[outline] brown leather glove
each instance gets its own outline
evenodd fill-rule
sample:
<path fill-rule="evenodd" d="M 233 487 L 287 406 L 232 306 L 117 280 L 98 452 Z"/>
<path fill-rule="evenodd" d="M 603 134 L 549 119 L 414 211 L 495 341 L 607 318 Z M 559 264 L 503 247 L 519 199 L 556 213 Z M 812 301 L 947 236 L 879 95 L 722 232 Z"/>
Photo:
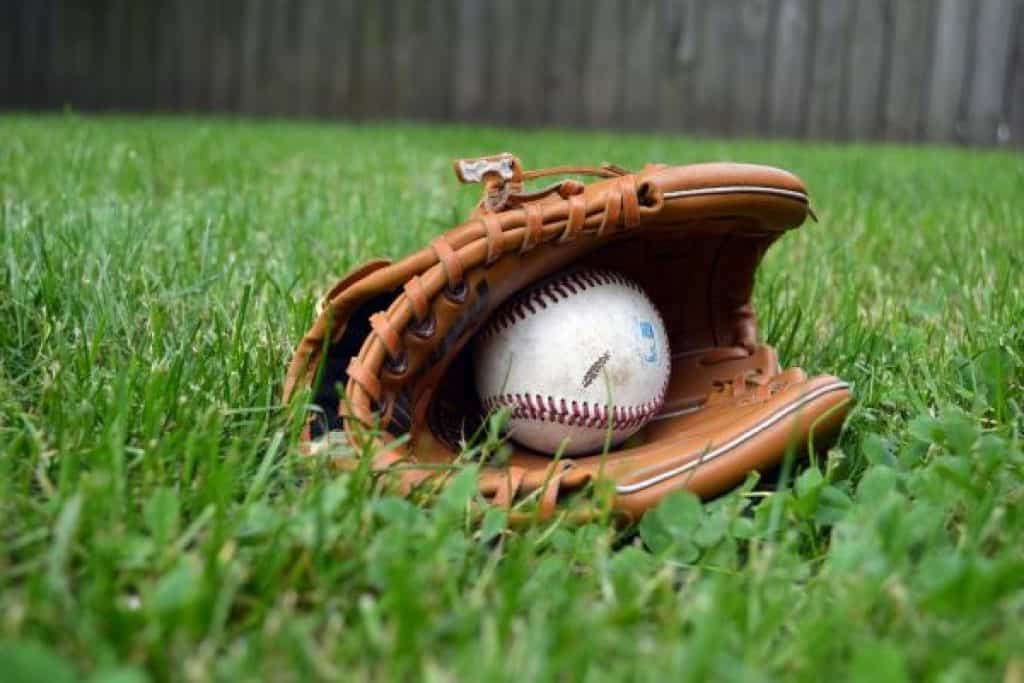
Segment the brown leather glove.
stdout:
<path fill-rule="evenodd" d="M 504 154 L 455 164 L 460 181 L 483 183 L 484 197 L 469 220 L 435 239 L 429 246 L 397 262 L 373 261 L 351 272 L 325 296 L 320 315 L 295 352 L 284 387 L 286 401 L 301 387 L 311 387 L 314 413 L 306 432 L 311 452 L 330 444 L 328 440 L 372 433 L 372 468 L 392 473 L 400 490 L 408 492 L 441 483 L 457 469 L 464 438 L 482 418 L 465 346 L 494 310 L 517 290 L 572 264 L 616 269 L 640 283 L 663 315 L 673 356 L 670 382 L 662 412 L 622 448 L 607 454 L 556 460 L 519 448 L 502 464 L 483 463 L 478 482 L 482 497 L 497 505 L 531 507 L 544 517 L 596 479 L 609 481 L 612 511 L 634 520 L 672 491 L 686 489 L 708 498 L 738 484 L 752 471 L 776 467 L 789 447 L 825 441 L 839 431 L 851 401 L 849 385 L 832 376 L 808 377 L 800 368 L 780 369 L 774 349 L 758 342 L 756 319 L 750 300 L 756 269 L 765 250 L 786 231 L 800 226 L 810 211 L 803 182 L 791 174 L 771 167 L 726 163 L 681 166 L 649 165 L 637 174 L 615 167 L 563 167 L 525 173 L 515 156 Z M 547 175 L 595 175 L 603 178 L 588 185 L 568 179 L 534 193 L 524 192 L 524 180 Z M 337 458 L 340 465 L 353 464 L 352 456 Z M 588 508 L 575 507 L 576 513 L 588 517 Z"/>

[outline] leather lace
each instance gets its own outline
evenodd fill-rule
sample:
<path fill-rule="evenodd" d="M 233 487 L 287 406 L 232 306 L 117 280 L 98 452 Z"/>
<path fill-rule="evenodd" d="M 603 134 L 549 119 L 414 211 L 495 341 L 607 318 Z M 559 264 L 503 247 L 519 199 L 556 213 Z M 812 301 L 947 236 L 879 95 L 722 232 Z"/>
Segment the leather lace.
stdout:
<path fill-rule="evenodd" d="M 733 398 L 740 398 L 745 396 L 749 393 L 751 398 L 760 399 L 768 398 L 780 388 L 773 378 L 767 375 L 760 369 L 750 369 L 736 373 L 732 378 L 712 380 L 712 386 L 713 392 Z M 700 357 L 699 364 L 706 366 L 711 366 L 732 361 L 741 360 L 749 357 L 753 354 L 752 350 L 739 346 L 713 348 L 705 353 Z"/>
<path fill-rule="evenodd" d="M 565 165 L 532 170 L 523 172 L 521 177 L 525 180 L 558 175 L 583 175 L 609 178 L 630 174 L 628 170 L 616 165 L 607 163 L 599 166 L 581 165 Z"/>
<path fill-rule="evenodd" d="M 569 461 L 556 461 L 548 470 L 543 484 L 535 490 L 537 494 L 537 512 L 541 519 L 550 518 L 556 510 L 562 477 L 575 466 Z M 522 491 L 527 471 L 524 467 L 510 466 L 506 470 L 506 476 L 500 480 L 490 500 L 494 505 L 510 509 L 513 503 Z"/>
<path fill-rule="evenodd" d="M 510 466 L 505 469 L 505 476 L 499 479 L 490 499 L 491 504 L 511 510 L 517 499 L 528 500 L 531 496 L 537 499 L 537 515 L 542 519 L 549 519 L 556 510 L 563 476 L 576 466 L 571 462 L 563 460 L 556 461 L 547 469 L 543 482 L 525 495 L 528 470 L 520 466 Z M 397 470 L 401 477 L 400 491 L 406 494 L 432 480 L 439 473 L 434 468 L 413 466 L 402 468 L 405 458 L 395 450 L 385 450 L 377 455 L 373 462 L 373 469 L 378 472 L 393 471 Z"/>
<path fill-rule="evenodd" d="M 565 165 L 518 172 L 509 179 L 496 174 L 489 174 L 483 179 L 484 197 L 480 206 L 488 211 L 495 212 L 518 206 L 556 193 L 563 199 L 583 193 L 584 185 L 578 181 L 569 179 L 556 182 L 538 191 L 526 192 L 524 188 L 524 181 L 546 177 L 565 175 L 580 175 L 607 178 L 613 178 L 629 175 L 629 170 L 613 164 L 603 164 L 599 166 L 581 165 Z"/>

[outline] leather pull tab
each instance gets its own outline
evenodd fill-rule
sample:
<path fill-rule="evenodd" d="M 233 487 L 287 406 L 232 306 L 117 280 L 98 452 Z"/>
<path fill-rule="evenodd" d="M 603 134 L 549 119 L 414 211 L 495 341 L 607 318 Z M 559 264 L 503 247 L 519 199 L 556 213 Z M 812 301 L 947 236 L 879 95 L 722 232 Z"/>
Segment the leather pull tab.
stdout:
<path fill-rule="evenodd" d="M 476 158 L 460 159 L 454 162 L 455 173 L 460 182 L 465 184 L 484 183 L 490 176 L 504 182 L 521 182 L 523 178 L 522 166 L 518 158 L 510 153 L 501 153 L 496 155 Z"/>
<path fill-rule="evenodd" d="M 522 191 L 524 177 L 521 163 L 518 158 L 508 152 L 495 155 L 476 158 L 455 160 L 453 168 L 459 181 L 465 184 L 479 183 L 484 186 L 483 196 L 476 215 L 500 212 L 506 208 L 509 196 Z"/>

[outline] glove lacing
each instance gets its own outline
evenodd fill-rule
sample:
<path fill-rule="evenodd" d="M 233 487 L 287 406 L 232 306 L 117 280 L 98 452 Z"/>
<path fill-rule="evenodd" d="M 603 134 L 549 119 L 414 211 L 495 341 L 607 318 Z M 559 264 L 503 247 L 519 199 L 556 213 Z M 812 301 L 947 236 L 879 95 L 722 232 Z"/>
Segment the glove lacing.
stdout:
<path fill-rule="evenodd" d="M 465 183 L 480 182 L 484 189 L 484 196 L 478 208 L 481 212 L 494 213 L 519 206 L 556 193 L 564 200 L 584 192 L 584 185 L 578 181 L 569 179 L 554 183 L 540 190 L 529 192 L 524 192 L 524 181 L 544 177 L 564 175 L 579 175 L 612 178 L 628 175 L 628 170 L 613 164 L 603 164 L 599 166 L 579 165 L 567 165 L 523 171 L 518 159 L 497 155 L 499 160 L 506 161 L 506 165 L 483 171 L 481 177 L 470 179 L 459 173 L 460 180 Z"/>
<path fill-rule="evenodd" d="M 778 380 L 778 375 L 769 376 L 760 368 L 741 371 L 730 378 L 712 380 L 712 391 L 727 398 L 746 398 L 754 400 L 766 399 L 781 390 L 783 383 Z M 702 355 L 699 361 L 701 365 L 711 366 L 731 361 L 745 359 L 753 354 L 743 346 L 715 348 Z"/>

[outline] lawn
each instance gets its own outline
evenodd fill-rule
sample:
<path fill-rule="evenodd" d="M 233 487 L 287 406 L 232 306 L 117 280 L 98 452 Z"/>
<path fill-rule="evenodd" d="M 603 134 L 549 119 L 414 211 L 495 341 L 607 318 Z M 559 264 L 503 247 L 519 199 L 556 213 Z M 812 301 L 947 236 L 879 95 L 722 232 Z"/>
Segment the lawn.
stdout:
<path fill-rule="evenodd" d="M 60 116 L 0 118 L 0 679 L 11 680 L 504 680 L 1024 680 L 1024 156 L 962 149 L 804 144 L 471 128 Z M 459 187 L 449 167 L 452 157 L 515 151 L 529 167 L 610 161 L 626 166 L 726 159 L 768 163 L 794 171 L 807 182 L 820 221 L 783 238 L 766 257 L 755 294 L 765 339 L 778 347 L 785 362 L 839 375 L 854 384 L 858 404 L 836 446 L 800 463 L 775 491 L 748 486 L 705 505 L 684 494 L 668 499 L 636 529 L 550 523 L 522 530 L 483 529 L 465 514 L 467 491 L 455 488 L 427 511 L 376 493 L 367 476 L 339 474 L 298 453 L 294 415 L 279 400 L 286 361 L 312 316 L 315 297 L 353 265 L 373 256 L 399 257 L 466 216 L 478 189 Z"/>

